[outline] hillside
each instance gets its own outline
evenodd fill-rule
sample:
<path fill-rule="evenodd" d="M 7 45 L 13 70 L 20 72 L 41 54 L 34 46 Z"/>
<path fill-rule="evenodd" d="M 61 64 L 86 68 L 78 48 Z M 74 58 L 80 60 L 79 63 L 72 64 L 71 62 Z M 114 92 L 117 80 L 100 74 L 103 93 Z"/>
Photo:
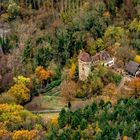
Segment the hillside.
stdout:
<path fill-rule="evenodd" d="M 0 139 L 5 140 L 44 140 L 48 139 L 53 140 L 80 140 L 84 139 L 119 140 L 140 140 L 139 116 L 140 80 L 140 0 L 1 0 L 0 3 Z"/>

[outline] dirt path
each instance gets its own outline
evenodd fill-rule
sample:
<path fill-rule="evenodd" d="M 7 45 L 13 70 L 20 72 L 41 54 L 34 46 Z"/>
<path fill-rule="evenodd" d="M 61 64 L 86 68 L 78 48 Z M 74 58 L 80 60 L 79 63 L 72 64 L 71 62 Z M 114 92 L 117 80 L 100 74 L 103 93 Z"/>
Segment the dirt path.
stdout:
<path fill-rule="evenodd" d="M 45 110 L 33 111 L 29 111 L 35 114 L 41 114 L 54 113 L 58 113 L 62 110 L 60 109 L 56 109 L 58 110 Z"/>

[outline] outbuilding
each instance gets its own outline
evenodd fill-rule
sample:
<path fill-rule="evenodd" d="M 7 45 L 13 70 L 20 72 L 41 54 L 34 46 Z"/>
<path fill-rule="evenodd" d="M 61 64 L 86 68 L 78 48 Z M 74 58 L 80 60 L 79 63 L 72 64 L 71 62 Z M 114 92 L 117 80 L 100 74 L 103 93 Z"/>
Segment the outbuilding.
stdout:
<path fill-rule="evenodd" d="M 130 75 L 135 76 L 139 74 L 140 69 L 140 65 L 137 63 L 133 61 L 129 61 L 129 62 L 126 66 L 126 70 Z"/>

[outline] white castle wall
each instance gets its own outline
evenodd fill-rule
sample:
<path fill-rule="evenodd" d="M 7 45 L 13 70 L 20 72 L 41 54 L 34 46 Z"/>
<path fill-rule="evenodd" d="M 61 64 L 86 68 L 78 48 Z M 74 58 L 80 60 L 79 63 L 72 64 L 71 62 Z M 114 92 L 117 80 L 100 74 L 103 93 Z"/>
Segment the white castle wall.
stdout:
<path fill-rule="evenodd" d="M 79 78 L 81 81 L 85 81 L 89 75 L 91 71 L 91 62 L 83 62 L 85 61 L 78 60 L 79 65 L 78 63 L 79 71 Z"/>

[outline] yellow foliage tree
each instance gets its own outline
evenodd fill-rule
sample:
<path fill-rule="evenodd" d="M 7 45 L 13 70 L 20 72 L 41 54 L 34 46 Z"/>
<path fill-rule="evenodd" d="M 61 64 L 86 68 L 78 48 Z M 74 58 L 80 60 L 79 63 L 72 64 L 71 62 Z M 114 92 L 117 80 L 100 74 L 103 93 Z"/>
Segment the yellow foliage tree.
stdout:
<path fill-rule="evenodd" d="M 140 64 L 140 56 L 138 55 L 136 55 L 134 59 L 134 61 Z"/>
<path fill-rule="evenodd" d="M 51 123 L 56 125 L 57 123 L 58 125 L 58 116 L 55 116 L 51 118 Z"/>
<path fill-rule="evenodd" d="M 130 139 L 126 136 L 123 136 L 123 139 L 121 140 L 127 140 Z"/>
<path fill-rule="evenodd" d="M 2 135 L 6 134 L 6 131 L 3 130 L 7 130 L 8 132 L 12 132 L 14 131 L 22 128 L 26 130 L 27 129 L 35 129 L 35 126 L 38 125 L 38 121 L 39 121 L 41 126 L 41 117 L 33 114 L 30 112 L 26 110 L 24 110 L 24 109 L 21 105 L 9 104 L 0 104 L 0 130 L 2 130 L 4 131 L 0 131 L 1 136 Z"/>
<path fill-rule="evenodd" d="M 30 91 L 24 84 L 16 84 L 10 88 L 7 93 L 15 98 L 17 103 L 22 104 L 30 100 L 30 93 L 29 95 Z"/>
<path fill-rule="evenodd" d="M 99 125 L 97 121 L 95 130 L 97 134 L 101 132 L 102 132 L 102 131 L 99 126 Z"/>
<path fill-rule="evenodd" d="M 39 81 L 42 82 L 45 80 L 46 80 L 52 76 L 53 74 L 51 71 L 47 70 L 45 70 L 42 66 L 38 66 L 35 71 L 35 73 Z"/>
<path fill-rule="evenodd" d="M 35 130 L 27 131 L 29 130 L 18 130 L 20 131 L 15 131 L 12 136 L 12 139 L 15 140 L 32 140 L 36 138 L 38 134 L 39 133 Z"/>
<path fill-rule="evenodd" d="M 28 85 L 26 84 L 30 83 L 30 78 L 27 78 L 21 75 L 17 77 L 14 77 L 14 80 L 16 84 L 21 84 Z"/>
<path fill-rule="evenodd" d="M 12 130 L 17 127 L 18 127 L 18 126 L 22 121 L 22 120 L 19 114 L 20 114 L 21 111 L 23 111 L 23 107 L 19 105 L 9 104 L 0 104 L 0 120 L 1 124 L 3 127 L 4 128 Z M 6 132 L 5 130 L 3 133 Z"/>
<path fill-rule="evenodd" d="M 75 73 L 76 67 L 77 66 L 73 63 L 72 62 L 71 68 L 69 74 L 70 79 L 72 79 Z"/>

